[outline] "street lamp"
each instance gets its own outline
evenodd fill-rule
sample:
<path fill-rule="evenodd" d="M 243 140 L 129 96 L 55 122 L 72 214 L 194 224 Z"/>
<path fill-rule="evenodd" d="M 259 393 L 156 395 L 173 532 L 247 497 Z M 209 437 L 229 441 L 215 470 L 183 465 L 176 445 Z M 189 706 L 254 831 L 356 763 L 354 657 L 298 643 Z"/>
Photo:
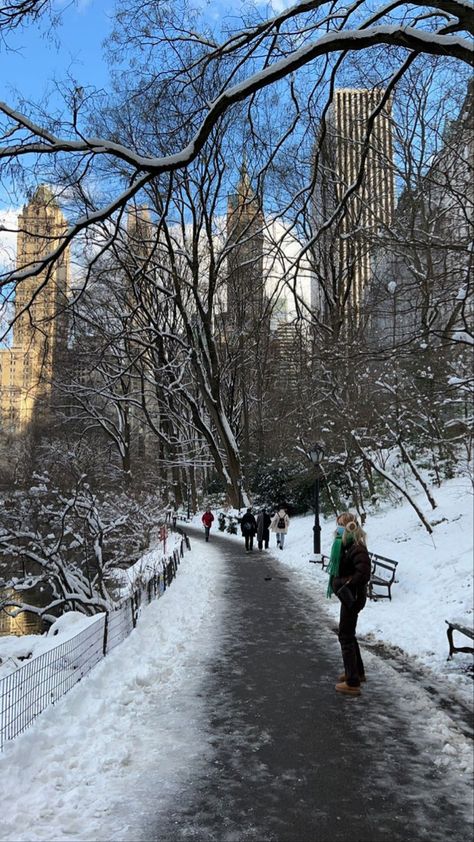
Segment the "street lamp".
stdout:
<path fill-rule="evenodd" d="M 187 488 L 187 519 L 188 523 L 190 519 L 190 494 L 191 490 L 189 486 Z"/>
<path fill-rule="evenodd" d="M 314 494 L 314 498 L 315 520 L 313 530 L 313 550 L 314 554 L 320 556 L 321 552 L 321 530 L 319 518 L 319 491 L 320 469 L 321 462 L 324 454 L 324 449 L 321 444 L 315 443 L 310 449 L 308 453 L 309 458 L 315 467 L 316 471 Z"/>

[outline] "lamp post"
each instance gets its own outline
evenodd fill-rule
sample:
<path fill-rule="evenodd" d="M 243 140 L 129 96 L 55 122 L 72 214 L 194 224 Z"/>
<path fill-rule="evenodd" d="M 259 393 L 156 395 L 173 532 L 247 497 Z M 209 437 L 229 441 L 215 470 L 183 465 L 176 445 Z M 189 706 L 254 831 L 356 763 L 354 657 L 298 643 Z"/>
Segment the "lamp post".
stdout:
<path fill-rule="evenodd" d="M 308 456 L 315 467 L 316 471 L 314 494 L 314 498 L 315 520 L 313 530 L 313 550 L 314 554 L 320 556 L 321 552 L 321 530 L 319 516 L 319 496 L 320 466 L 324 453 L 324 449 L 321 444 L 315 443 L 308 452 Z"/>
<path fill-rule="evenodd" d="M 188 523 L 190 519 L 190 492 L 191 490 L 189 486 L 187 488 L 187 519 Z"/>
<path fill-rule="evenodd" d="M 241 513 L 242 493 L 242 480 L 240 477 L 237 482 L 238 484 L 238 497 L 239 517 Z"/>

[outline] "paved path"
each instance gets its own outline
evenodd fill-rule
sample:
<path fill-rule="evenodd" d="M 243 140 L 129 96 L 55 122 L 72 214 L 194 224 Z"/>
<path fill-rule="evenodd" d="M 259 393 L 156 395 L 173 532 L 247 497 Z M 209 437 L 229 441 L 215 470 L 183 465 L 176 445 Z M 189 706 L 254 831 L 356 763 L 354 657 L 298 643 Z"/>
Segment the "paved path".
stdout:
<path fill-rule="evenodd" d="M 187 782 L 163 826 L 163 816 L 140 830 L 140 839 L 150 842 L 177 842 L 182 839 L 203 842 L 355 842 L 461 842 L 470 837 L 464 812 L 456 794 L 433 761 L 433 737 L 426 715 L 417 716 L 405 706 L 402 678 L 390 685 L 392 672 L 371 655 L 367 681 L 360 698 L 341 697 L 333 691 L 341 666 L 338 642 L 330 623 L 309 594 L 298 587 L 296 574 L 284 568 L 284 551 L 278 559 L 268 553 L 245 554 L 242 546 L 212 533 L 212 546 L 222 545 L 222 563 L 226 568 L 226 628 L 220 652 L 213 663 L 204 689 L 213 759 L 199 779 Z M 188 529 L 192 541 L 201 539 L 202 533 Z"/>

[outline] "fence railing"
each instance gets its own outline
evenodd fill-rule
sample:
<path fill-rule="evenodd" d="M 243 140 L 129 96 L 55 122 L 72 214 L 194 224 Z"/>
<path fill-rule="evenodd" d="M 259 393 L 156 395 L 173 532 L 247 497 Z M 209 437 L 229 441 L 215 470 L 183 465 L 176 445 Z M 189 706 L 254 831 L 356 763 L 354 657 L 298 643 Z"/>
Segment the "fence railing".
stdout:
<path fill-rule="evenodd" d="M 180 544 L 162 565 L 162 569 L 109 612 L 97 615 L 96 621 L 72 638 L 30 661 L 0 680 L 0 752 L 5 743 L 14 738 L 28 727 L 41 712 L 60 698 L 74 686 L 109 652 L 125 639 L 137 624 L 142 606 L 161 596 L 175 578 L 185 546 L 190 549 L 189 537 L 183 534 Z"/>

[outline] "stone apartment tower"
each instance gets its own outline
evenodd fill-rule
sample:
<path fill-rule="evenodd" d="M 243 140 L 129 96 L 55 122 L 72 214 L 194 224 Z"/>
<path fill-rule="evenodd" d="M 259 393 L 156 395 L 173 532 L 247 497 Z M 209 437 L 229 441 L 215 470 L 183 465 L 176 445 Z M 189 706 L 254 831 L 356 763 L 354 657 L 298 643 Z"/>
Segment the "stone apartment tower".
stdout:
<path fill-rule="evenodd" d="M 252 188 L 246 166 L 244 162 L 241 171 L 240 179 L 235 193 L 229 196 L 227 214 L 227 245 L 229 249 L 227 264 L 227 321 L 243 332 L 251 330 L 253 325 L 261 316 L 264 299 L 263 255 L 264 237 L 264 218 L 260 203 Z"/>
<path fill-rule="evenodd" d="M 47 413 L 52 390 L 52 382 L 60 353 L 65 350 L 67 341 L 67 330 L 65 310 L 69 284 L 69 251 L 65 250 L 53 267 L 18 282 L 16 289 L 14 308 L 15 319 L 11 347 L 0 351 L 0 394 L 1 426 L 4 432 L 19 433 L 25 431 L 31 421 Z M 50 190 L 44 186 L 40 186 L 32 198 L 24 207 L 18 218 L 17 253 L 17 272 L 32 266 L 42 257 L 56 248 L 67 230 L 66 221 Z"/>
<path fill-rule="evenodd" d="M 127 238 L 130 256 L 138 261 L 140 265 L 150 255 L 153 245 L 153 236 L 154 232 L 151 217 L 150 211 L 147 205 L 138 205 L 131 208 L 128 213 L 127 222 Z"/>
<path fill-rule="evenodd" d="M 265 284 L 263 260 L 264 256 L 264 216 L 260 199 L 254 191 L 244 162 L 241 169 L 239 182 L 234 193 L 228 197 L 226 227 L 227 269 L 225 290 L 226 294 L 226 310 L 223 322 L 223 338 L 235 364 L 236 377 L 235 390 L 241 410 L 239 425 L 242 431 L 241 446 L 244 462 L 251 448 L 251 440 L 258 441 L 260 433 L 254 431 L 258 423 L 254 416 L 253 408 L 263 391 L 263 361 L 269 336 L 270 319 L 265 315 L 266 305 Z"/>
<path fill-rule="evenodd" d="M 314 261 L 323 293 L 320 298 L 324 305 L 335 319 L 340 319 L 344 310 L 349 321 L 357 325 L 365 291 L 370 281 L 372 252 L 379 231 L 392 223 L 395 201 L 390 101 L 375 118 L 371 117 L 375 108 L 381 103 L 383 90 L 337 89 L 334 94 L 324 125 L 321 129 L 319 148 L 315 155 L 314 226 L 316 231 L 331 219 L 331 223 L 317 240 Z M 341 213 L 337 208 L 349 190 L 344 209 Z M 371 136 L 367 141 L 367 134 L 372 118 Z M 360 172 L 365 155 L 364 172 Z"/>

